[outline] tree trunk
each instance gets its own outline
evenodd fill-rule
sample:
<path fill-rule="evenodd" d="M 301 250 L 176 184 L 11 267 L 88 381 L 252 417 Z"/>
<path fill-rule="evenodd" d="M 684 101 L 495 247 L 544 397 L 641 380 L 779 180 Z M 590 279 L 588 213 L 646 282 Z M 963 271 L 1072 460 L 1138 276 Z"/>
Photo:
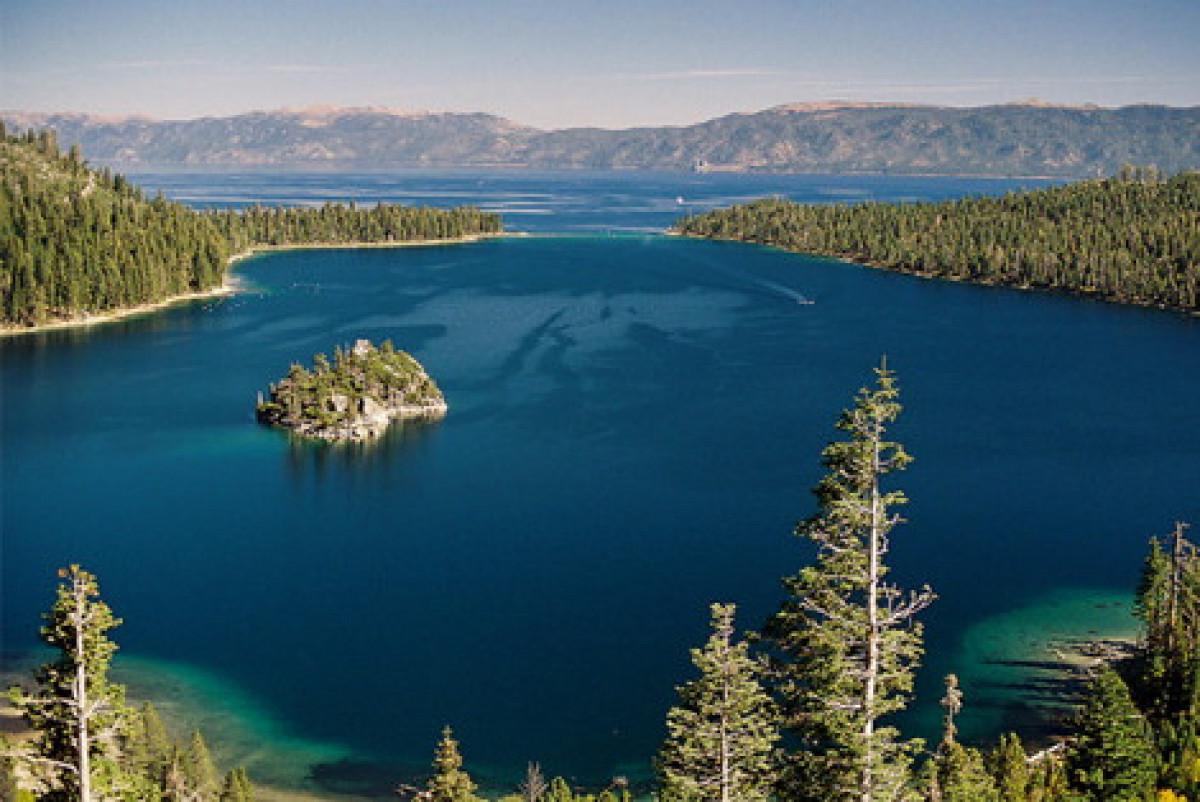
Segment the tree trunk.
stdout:
<path fill-rule="evenodd" d="M 724 665 L 722 669 L 722 708 L 719 731 L 720 743 L 720 802 L 731 802 L 730 789 L 730 750 L 728 729 L 729 693 L 729 678 L 727 672 L 728 665 Z M 721 656 L 727 659 L 727 652 Z"/>
<path fill-rule="evenodd" d="M 868 575 L 867 602 L 868 628 L 866 643 L 866 661 L 862 704 L 864 757 L 860 775 L 860 794 L 863 802 L 870 802 L 873 797 L 875 780 L 873 774 L 875 759 L 874 731 L 876 687 L 879 669 L 880 634 L 879 613 L 879 583 L 881 536 L 884 523 L 881 518 L 878 478 L 880 471 L 879 456 L 879 445 L 880 433 L 876 430 L 872 435 L 872 471 L 870 491 L 870 512 L 868 552 Z"/>
<path fill-rule="evenodd" d="M 74 627 L 76 676 L 73 681 L 77 711 L 77 735 L 78 743 L 77 770 L 79 778 L 80 802 L 91 802 L 90 749 L 89 716 L 87 692 L 87 680 L 84 647 L 84 628 L 86 616 L 86 590 L 76 578 L 73 589 L 75 600 L 75 616 Z"/>

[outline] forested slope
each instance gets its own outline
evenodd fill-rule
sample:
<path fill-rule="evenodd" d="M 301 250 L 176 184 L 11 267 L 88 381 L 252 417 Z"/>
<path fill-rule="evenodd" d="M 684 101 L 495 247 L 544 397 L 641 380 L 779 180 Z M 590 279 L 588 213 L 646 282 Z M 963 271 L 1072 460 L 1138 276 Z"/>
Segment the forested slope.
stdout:
<path fill-rule="evenodd" d="M 1127 169 L 1113 179 L 1084 182 L 996 198 L 978 198 L 918 204 L 804 205 L 780 199 L 767 199 L 687 218 L 677 225 L 678 232 L 692 236 L 761 243 L 795 251 L 836 256 L 922 275 L 993 284 L 1072 291 L 1116 302 L 1161 306 L 1188 311 L 1200 310 L 1200 173 L 1184 173 L 1164 181 L 1153 169 Z"/>
<path fill-rule="evenodd" d="M 261 246 L 370 243 L 453 238 L 501 231 L 501 217 L 469 207 L 442 210 L 381 204 L 367 209 L 331 204 L 318 208 L 262 208 L 200 212 L 159 197 L 149 199 L 120 175 L 87 167 L 77 147 L 65 155 L 60 152 L 52 131 L 10 136 L 0 127 L 0 327 L 20 327 L 121 310 L 219 287 L 224 281 L 231 255 Z"/>
<path fill-rule="evenodd" d="M 87 168 L 75 148 L 66 157 L 59 152 L 52 133 L 43 132 L 34 136 L 0 138 L 0 323 L 25 324 L 139 305 L 181 294 L 208 290 L 222 283 L 231 245 L 209 218 L 159 198 L 149 201 L 119 175 Z"/>

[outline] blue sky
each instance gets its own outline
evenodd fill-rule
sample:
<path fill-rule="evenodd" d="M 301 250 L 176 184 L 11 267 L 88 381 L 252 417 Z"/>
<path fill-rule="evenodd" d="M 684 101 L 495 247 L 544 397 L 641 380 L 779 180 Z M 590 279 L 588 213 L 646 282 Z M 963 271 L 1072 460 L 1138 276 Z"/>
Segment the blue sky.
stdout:
<path fill-rule="evenodd" d="M 590 0 L 0 0 L 0 109 L 188 118 L 307 105 L 387 106 L 409 110 L 487 111 L 540 127 L 685 124 L 736 111 L 755 110 L 783 103 L 837 100 L 979 105 L 1037 97 L 1056 103 L 1200 105 L 1200 0 L 721 0 Z"/>

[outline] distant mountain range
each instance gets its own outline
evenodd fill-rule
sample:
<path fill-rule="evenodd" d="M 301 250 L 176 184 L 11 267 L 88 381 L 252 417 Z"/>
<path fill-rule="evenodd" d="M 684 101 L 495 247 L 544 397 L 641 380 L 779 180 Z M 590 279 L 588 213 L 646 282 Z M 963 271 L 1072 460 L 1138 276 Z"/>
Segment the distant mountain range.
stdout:
<path fill-rule="evenodd" d="M 1058 106 L 1031 102 L 971 108 L 881 104 L 818 103 L 781 106 L 758 112 L 733 114 L 689 126 L 612 130 L 589 128 L 542 130 L 483 113 L 405 113 L 389 109 L 324 107 L 249 113 L 230 117 L 172 121 L 137 118 L 110 119 L 82 114 L 0 112 L 0 118 L 10 130 L 53 127 L 63 148 L 78 142 L 89 161 L 125 170 L 156 167 L 334 169 L 378 169 L 428 167 L 473 167 L 954 174 L 1084 177 L 1111 174 L 1125 164 L 1156 165 L 1169 173 L 1200 168 L 1200 109 L 1142 105 L 1114 109 Z"/>

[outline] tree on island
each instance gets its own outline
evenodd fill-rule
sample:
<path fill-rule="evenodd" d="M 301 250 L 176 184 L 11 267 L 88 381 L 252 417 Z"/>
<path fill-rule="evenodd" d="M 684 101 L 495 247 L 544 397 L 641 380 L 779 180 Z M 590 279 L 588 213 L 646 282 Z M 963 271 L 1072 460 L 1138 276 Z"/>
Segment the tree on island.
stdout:
<path fill-rule="evenodd" d="M 667 721 L 669 736 L 657 759 L 662 799 L 678 802 L 768 800 L 775 780 L 773 747 L 779 737 L 774 706 L 757 678 L 758 667 L 748 653 L 748 643 L 733 641 L 735 605 L 712 604 L 712 635 L 703 649 L 692 649 L 692 660 L 701 676 L 679 688 L 680 704 L 669 711 Z"/>
<path fill-rule="evenodd" d="M 887 439 L 887 428 L 901 412 L 894 375 L 884 366 L 878 369 L 876 388 L 860 390 L 853 408 L 844 412 L 837 425 L 849 438 L 829 445 L 822 453 L 828 473 L 815 489 L 820 511 L 797 527 L 797 534 L 817 545 L 816 563 L 783 581 L 789 596 L 764 627 L 765 642 L 770 646 L 774 686 L 782 706 L 782 724 L 791 746 L 781 783 L 781 797 L 794 800 L 858 799 L 865 801 L 897 798 L 908 780 L 911 757 L 920 741 L 900 741 L 896 728 L 881 725 L 880 720 L 906 706 L 921 649 L 921 626 L 913 618 L 935 598 L 930 589 L 907 593 L 884 580 L 888 570 L 884 563 L 893 529 L 902 519 L 890 509 L 906 501 L 902 493 L 882 489 L 881 480 L 906 466 L 911 459 L 900 444 Z"/>
<path fill-rule="evenodd" d="M 445 415 L 446 400 L 434 381 L 411 355 L 395 348 L 390 340 L 386 340 L 377 348 L 367 340 L 359 339 L 351 349 L 336 348 L 333 363 L 323 352 L 314 356 L 312 371 L 293 363 L 286 378 L 270 386 L 267 399 L 260 396 L 255 413 L 260 422 L 290 430 L 304 436 L 328 440 L 363 440 L 382 434 L 393 419 L 431 419 Z"/>

